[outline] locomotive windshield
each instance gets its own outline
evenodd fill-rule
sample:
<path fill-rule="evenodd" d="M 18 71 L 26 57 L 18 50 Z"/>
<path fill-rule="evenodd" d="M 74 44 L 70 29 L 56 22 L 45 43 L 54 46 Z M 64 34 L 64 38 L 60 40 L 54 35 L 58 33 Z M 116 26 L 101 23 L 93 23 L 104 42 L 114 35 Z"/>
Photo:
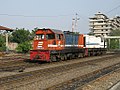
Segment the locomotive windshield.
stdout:
<path fill-rule="evenodd" d="M 39 34 L 35 36 L 35 40 L 40 40 L 44 39 L 45 35 L 44 37 L 44 34 Z"/>
<path fill-rule="evenodd" d="M 35 40 L 41 40 L 45 39 L 45 36 L 47 40 L 50 39 L 55 39 L 55 34 L 45 34 L 47 35 L 42 34 L 38 34 L 35 36 Z"/>
<path fill-rule="evenodd" d="M 55 34 L 46 34 L 46 39 L 55 39 Z"/>

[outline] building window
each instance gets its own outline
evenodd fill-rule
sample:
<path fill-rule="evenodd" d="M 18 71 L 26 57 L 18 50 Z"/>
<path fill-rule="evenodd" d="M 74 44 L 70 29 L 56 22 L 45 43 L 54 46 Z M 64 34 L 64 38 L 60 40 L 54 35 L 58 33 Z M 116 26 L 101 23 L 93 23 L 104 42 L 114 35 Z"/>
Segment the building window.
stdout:
<path fill-rule="evenodd" d="M 98 23 L 103 23 L 103 21 L 99 21 Z"/>

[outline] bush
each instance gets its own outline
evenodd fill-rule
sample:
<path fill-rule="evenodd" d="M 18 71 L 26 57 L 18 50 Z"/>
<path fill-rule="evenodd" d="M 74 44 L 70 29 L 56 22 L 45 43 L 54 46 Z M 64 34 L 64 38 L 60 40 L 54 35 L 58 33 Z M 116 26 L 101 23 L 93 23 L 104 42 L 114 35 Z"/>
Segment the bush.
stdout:
<path fill-rule="evenodd" d="M 5 39 L 4 36 L 0 35 L 0 51 L 5 51 L 6 49 L 5 43 Z"/>
<path fill-rule="evenodd" d="M 4 45 L 2 46 L 0 46 L 0 52 L 3 51 L 7 50 L 6 49 L 6 46 Z"/>
<path fill-rule="evenodd" d="M 13 42 L 15 42 L 20 44 L 21 43 L 28 41 L 30 41 L 30 34 L 29 30 L 25 30 L 24 28 L 22 29 L 17 29 L 13 32 L 12 33 L 12 37 L 9 39 Z"/>
<path fill-rule="evenodd" d="M 17 48 L 16 49 L 18 53 L 28 53 L 31 48 L 31 46 L 30 42 L 24 42 L 20 44 L 19 44 Z"/>

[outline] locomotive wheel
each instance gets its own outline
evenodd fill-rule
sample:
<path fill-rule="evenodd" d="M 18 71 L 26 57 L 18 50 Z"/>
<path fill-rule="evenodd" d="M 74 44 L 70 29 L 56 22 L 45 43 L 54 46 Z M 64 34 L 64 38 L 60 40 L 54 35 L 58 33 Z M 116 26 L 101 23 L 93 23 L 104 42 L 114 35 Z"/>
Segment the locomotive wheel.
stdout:
<path fill-rule="evenodd" d="M 71 60 L 72 58 L 72 56 L 67 57 L 68 60 Z"/>
<path fill-rule="evenodd" d="M 52 56 L 51 59 L 51 61 L 54 61 L 52 62 L 56 61 L 57 61 L 57 60 L 56 56 Z"/>
<path fill-rule="evenodd" d="M 64 55 L 64 60 L 67 60 L 67 55 Z"/>
<path fill-rule="evenodd" d="M 63 54 L 65 55 L 61 55 L 61 58 L 60 58 L 62 61 L 67 60 L 67 55 Z"/>
<path fill-rule="evenodd" d="M 63 61 L 64 59 L 65 61 L 65 58 L 63 54 L 60 59 Z"/>
<path fill-rule="evenodd" d="M 92 53 L 88 52 L 88 56 L 91 56 L 91 54 Z"/>
<path fill-rule="evenodd" d="M 80 58 L 83 58 L 85 55 L 82 53 L 80 53 Z"/>

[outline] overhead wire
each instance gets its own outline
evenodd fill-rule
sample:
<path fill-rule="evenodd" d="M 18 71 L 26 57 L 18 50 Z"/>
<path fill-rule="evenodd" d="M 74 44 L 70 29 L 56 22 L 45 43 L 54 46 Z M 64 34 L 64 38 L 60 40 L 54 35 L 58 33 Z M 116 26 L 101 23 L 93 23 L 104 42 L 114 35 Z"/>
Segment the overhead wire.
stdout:
<path fill-rule="evenodd" d="M 115 7 L 107 12 L 106 11 L 107 14 L 110 13 L 115 10 L 119 8 L 120 8 L 120 5 L 119 5 Z"/>
<path fill-rule="evenodd" d="M 63 17 L 72 16 L 72 14 L 66 15 L 62 15 L 50 16 L 31 16 L 23 15 L 19 15 L 7 14 L 0 14 L 2 16 L 10 16 L 23 17 L 28 17 L 35 18 L 39 18 L 46 17 L 44 18 L 54 17 L 52 18 L 57 17 Z"/>

